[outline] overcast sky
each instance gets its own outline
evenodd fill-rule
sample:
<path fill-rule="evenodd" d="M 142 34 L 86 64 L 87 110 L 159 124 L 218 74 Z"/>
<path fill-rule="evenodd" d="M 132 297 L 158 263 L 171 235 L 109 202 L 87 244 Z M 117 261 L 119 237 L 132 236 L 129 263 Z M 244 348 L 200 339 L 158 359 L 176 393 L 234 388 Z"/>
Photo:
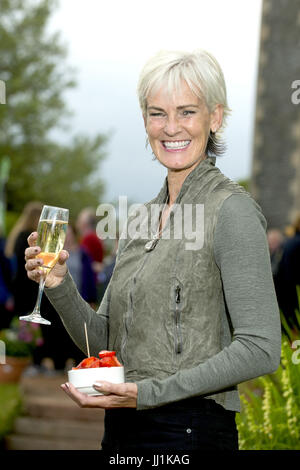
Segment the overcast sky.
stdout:
<path fill-rule="evenodd" d="M 251 171 L 252 146 L 261 12 L 261 0 L 109 0 L 60 0 L 59 7 L 52 18 L 51 29 L 61 31 L 62 38 L 68 47 L 68 64 L 76 68 L 78 87 L 65 95 L 68 105 L 74 112 L 72 131 L 92 135 L 101 132 L 113 132 L 106 149 L 108 156 L 101 166 L 100 173 L 106 184 L 105 201 L 114 201 L 121 195 L 127 195 L 131 202 L 144 202 L 153 198 L 159 191 L 167 170 L 152 159 L 151 149 L 145 150 L 145 132 L 136 94 L 136 87 L 139 73 L 145 61 L 160 49 L 172 49 L 191 50 L 202 48 L 214 54 L 223 69 L 227 86 L 228 99 L 232 112 L 225 135 L 227 142 L 227 154 L 217 159 L 217 165 L 229 177 L 235 180 L 249 176 Z"/>

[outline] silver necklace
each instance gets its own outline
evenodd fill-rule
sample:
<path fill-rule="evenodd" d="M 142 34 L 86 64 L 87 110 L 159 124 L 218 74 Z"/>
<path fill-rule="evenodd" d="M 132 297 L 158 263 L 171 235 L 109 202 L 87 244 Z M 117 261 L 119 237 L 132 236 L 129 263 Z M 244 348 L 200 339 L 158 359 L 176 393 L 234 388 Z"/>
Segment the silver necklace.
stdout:
<path fill-rule="evenodd" d="M 152 234 L 152 239 L 145 244 L 145 251 L 148 252 L 152 251 L 156 246 L 163 230 L 163 228 L 160 229 L 160 225 L 162 220 L 162 216 L 167 205 L 169 200 L 169 196 L 167 196 L 167 199 L 165 203 L 159 218 L 158 224 L 158 228 L 155 234 L 153 236 Z"/>

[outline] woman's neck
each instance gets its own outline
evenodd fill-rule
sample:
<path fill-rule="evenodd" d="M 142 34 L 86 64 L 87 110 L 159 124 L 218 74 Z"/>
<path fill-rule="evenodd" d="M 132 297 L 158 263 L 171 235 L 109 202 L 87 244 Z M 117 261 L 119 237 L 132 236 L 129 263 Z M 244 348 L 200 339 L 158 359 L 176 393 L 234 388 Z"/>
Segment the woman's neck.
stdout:
<path fill-rule="evenodd" d="M 168 205 L 171 206 L 174 204 L 181 189 L 183 183 L 188 173 L 187 171 L 182 171 L 178 172 L 170 170 L 168 172 L 168 188 L 169 196 Z"/>
<path fill-rule="evenodd" d="M 188 168 L 179 171 L 169 169 L 168 172 L 168 189 L 169 195 L 168 206 L 171 207 L 175 202 L 183 184 L 186 178 L 194 169 L 200 162 L 206 158 L 206 155 L 205 157 L 195 163 L 195 164 Z"/>

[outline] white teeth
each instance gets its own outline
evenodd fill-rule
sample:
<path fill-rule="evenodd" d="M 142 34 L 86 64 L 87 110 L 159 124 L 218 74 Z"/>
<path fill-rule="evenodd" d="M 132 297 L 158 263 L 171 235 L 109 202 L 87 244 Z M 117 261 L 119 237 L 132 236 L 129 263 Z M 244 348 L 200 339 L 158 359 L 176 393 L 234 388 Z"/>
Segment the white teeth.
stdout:
<path fill-rule="evenodd" d="M 186 147 L 190 142 L 190 140 L 186 140 L 188 141 L 164 141 L 163 144 L 167 149 L 181 149 Z"/>

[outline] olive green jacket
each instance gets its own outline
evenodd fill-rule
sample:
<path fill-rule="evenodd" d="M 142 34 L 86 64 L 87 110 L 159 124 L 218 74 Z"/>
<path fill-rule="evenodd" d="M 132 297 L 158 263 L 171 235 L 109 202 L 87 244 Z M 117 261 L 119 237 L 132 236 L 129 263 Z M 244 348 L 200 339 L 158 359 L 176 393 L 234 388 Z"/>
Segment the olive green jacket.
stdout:
<path fill-rule="evenodd" d="M 92 353 L 96 354 L 102 349 L 115 350 L 120 361 L 124 364 L 126 380 L 138 383 L 138 409 L 156 407 L 172 401 L 198 395 L 213 399 L 225 408 L 240 411 L 237 384 L 251 378 L 277 369 L 280 356 L 280 323 L 265 239 L 266 222 L 258 206 L 244 189 L 224 176 L 215 165 L 215 158 L 206 158 L 186 177 L 176 201 L 174 216 L 168 219 L 161 237 L 149 252 L 144 246 L 151 238 L 132 237 L 121 238 L 115 269 L 98 312 L 94 313 L 81 300 L 75 290 L 69 275 L 61 286 L 54 289 L 47 289 L 47 294 L 60 315 L 71 336 L 81 348 L 85 349 L 82 329 L 83 321 L 87 321 Z M 223 240 L 216 245 L 216 236 L 220 237 L 220 229 L 216 226 L 225 223 L 226 244 L 233 247 L 229 262 L 238 267 L 241 276 L 240 263 L 246 270 L 252 256 L 259 255 L 267 284 L 267 290 L 257 295 L 268 298 L 268 307 L 258 315 L 249 318 L 257 307 L 255 298 L 249 306 L 249 293 L 251 289 L 251 277 L 242 285 L 236 280 L 237 293 L 231 294 L 230 275 L 226 274 L 226 265 L 222 246 Z M 246 216 L 259 232 L 258 246 L 251 247 L 252 239 L 241 254 L 241 246 L 234 254 L 234 245 L 238 245 L 225 220 L 219 216 L 224 206 L 231 207 L 227 200 L 234 200 L 246 208 Z M 168 193 L 167 179 L 158 196 L 146 205 L 148 217 L 141 217 L 138 227 L 141 233 L 149 224 L 151 208 L 155 204 L 161 205 L 166 201 Z M 185 203 L 193 206 L 193 216 L 183 220 L 192 224 L 189 233 L 182 229 L 182 236 L 178 236 L 179 225 L 175 213 L 184 213 Z M 197 245 L 190 240 L 192 229 L 198 234 Z M 242 221 L 244 214 L 232 215 L 237 225 Z M 235 306 L 229 295 L 235 295 L 239 300 L 242 306 Z M 125 234 L 135 220 L 133 215 L 129 217 Z M 243 233 L 244 243 L 247 245 L 247 233 Z M 196 219 L 197 206 L 200 211 Z"/>

